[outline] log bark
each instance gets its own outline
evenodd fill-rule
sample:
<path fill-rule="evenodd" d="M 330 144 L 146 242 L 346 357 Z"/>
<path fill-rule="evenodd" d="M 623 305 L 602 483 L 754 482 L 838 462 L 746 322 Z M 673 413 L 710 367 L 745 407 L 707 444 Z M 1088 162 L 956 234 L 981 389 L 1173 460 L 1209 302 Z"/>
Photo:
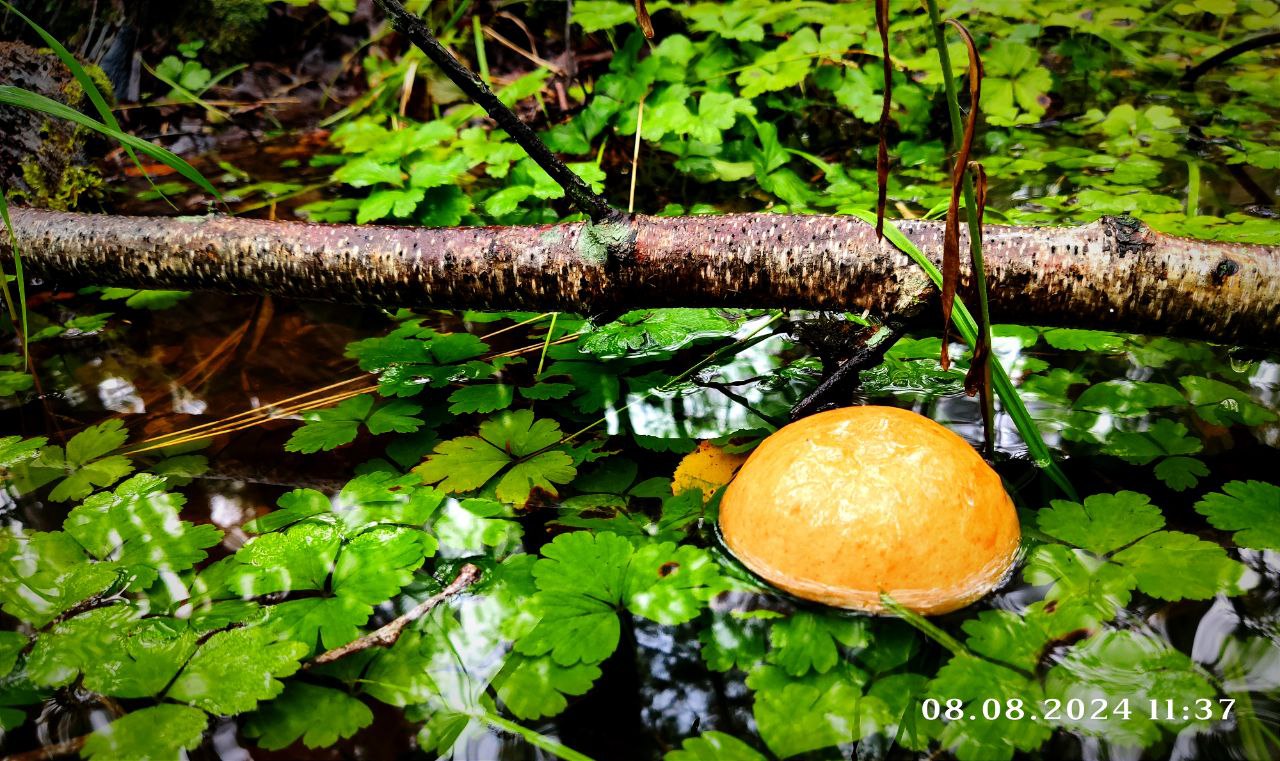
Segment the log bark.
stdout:
<path fill-rule="evenodd" d="M 564 310 L 591 313 L 629 308 L 681 306 L 778 307 L 895 313 L 931 290 L 922 272 L 910 259 L 858 218 L 753 214 L 664 218 L 635 216 L 618 223 L 440 229 L 275 222 L 225 217 L 140 218 L 14 209 L 11 218 L 28 273 L 58 285 L 94 284 L 272 294 L 308 299 L 427 308 Z M 1105 218 L 1081 227 L 985 226 L 983 245 L 996 319 L 1183 336 L 1239 345 L 1280 346 L 1280 247 L 1202 242 L 1158 233 L 1129 218 Z M 899 229 L 936 262 L 941 258 L 943 222 L 903 221 Z"/>

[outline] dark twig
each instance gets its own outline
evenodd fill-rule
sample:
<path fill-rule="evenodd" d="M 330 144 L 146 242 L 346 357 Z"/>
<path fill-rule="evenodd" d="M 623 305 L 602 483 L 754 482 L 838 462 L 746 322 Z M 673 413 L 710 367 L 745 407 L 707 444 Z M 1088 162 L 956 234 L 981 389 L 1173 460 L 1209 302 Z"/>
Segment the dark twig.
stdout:
<path fill-rule="evenodd" d="M 430 611 L 442 602 L 478 581 L 481 575 L 480 569 L 472 564 L 466 564 L 460 570 L 456 578 L 439 593 L 429 598 L 402 615 L 380 628 L 343 646 L 327 651 L 316 657 L 308 666 L 319 665 L 338 660 L 352 653 L 375 647 L 390 647 L 396 643 L 406 627 Z"/>
<path fill-rule="evenodd" d="M 883 60 L 883 82 L 882 107 L 879 122 L 879 137 L 876 168 L 877 174 L 876 232 L 878 238 L 882 238 L 887 199 L 889 158 L 888 153 L 888 132 L 891 121 L 892 87 L 892 66 L 889 41 L 889 0 L 876 0 L 875 5 L 876 22 L 881 44 Z"/>
<path fill-rule="evenodd" d="M 393 27 L 403 34 L 449 77 L 470 99 L 478 105 L 560 185 L 577 208 L 588 215 L 593 222 L 619 219 L 624 215 L 612 207 L 561 161 L 515 113 L 503 103 L 477 75 L 454 57 L 433 35 L 421 18 L 411 13 L 397 0 L 376 0 L 377 4 L 386 14 Z"/>
<path fill-rule="evenodd" d="M 1217 67 L 1241 54 L 1261 48 L 1280 44 L 1280 32 L 1272 32 L 1247 39 L 1233 45 L 1195 65 L 1188 68 L 1184 73 L 1180 81 L 1181 90 L 1188 91 L 1193 90 L 1198 79 Z"/>
<path fill-rule="evenodd" d="M 905 321 L 887 321 L 884 326 L 889 331 L 882 339 L 872 344 L 865 345 L 847 359 L 827 378 L 790 410 L 790 419 L 794 421 L 815 413 L 831 402 L 831 398 L 836 394 L 842 392 L 852 392 L 861 383 L 859 373 L 882 362 L 884 356 L 907 331 Z"/>

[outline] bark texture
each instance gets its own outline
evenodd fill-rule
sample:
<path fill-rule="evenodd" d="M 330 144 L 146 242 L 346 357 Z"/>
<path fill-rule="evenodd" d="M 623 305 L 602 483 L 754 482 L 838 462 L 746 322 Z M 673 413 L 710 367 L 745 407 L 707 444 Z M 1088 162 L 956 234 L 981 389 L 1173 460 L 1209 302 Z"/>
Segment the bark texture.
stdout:
<path fill-rule="evenodd" d="M 146 288 L 199 289 L 422 308 L 527 309 L 596 312 L 635 307 L 694 306 L 785 307 L 893 313 L 932 291 L 919 267 L 867 224 L 850 217 L 751 214 L 662 218 L 636 216 L 619 223 L 437 229 L 307 224 L 220 217 L 138 218 L 14 209 L 12 220 L 28 272 L 57 284 L 108 284 Z M 993 313 L 998 319 L 1176 335 L 1250 346 L 1280 346 L 1280 247 L 1199 242 L 1158 233 L 1129 218 L 1106 218 L 1077 228 L 985 226 L 983 239 Z M 905 221 L 898 227 L 935 262 L 941 259 L 944 222 Z"/>

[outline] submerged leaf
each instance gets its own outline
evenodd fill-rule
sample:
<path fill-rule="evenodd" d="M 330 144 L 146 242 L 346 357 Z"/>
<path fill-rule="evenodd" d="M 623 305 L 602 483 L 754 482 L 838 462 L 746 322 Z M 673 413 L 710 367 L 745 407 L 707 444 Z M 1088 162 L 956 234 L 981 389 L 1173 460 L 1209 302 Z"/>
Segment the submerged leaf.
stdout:
<path fill-rule="evenodd" d="M 319 748 L 333 745 L 340 739 L 349 737 L 373 722 L 373 715 L 370 709 L 359 699 L 345 692 L 327 687 L 290 681 L 280 696 L 260 706 L 244 725 L 247 736 L 258 738 L 258 746 L 268 750 L 281 750 L 300 740 L 307 748 Z"/>
<path fill-rule="evenodd" d="M 505 706 L 517 717 L 523 719 L 533 719 L 560 714 L 568 705 L 566 697 L 585 694 L 602 672 L 595 664 L 587 663 L 565 666 L 555 662 L 549 657 L 532 658 L 516 655 L 509 658 L 494 681 L 495 690 Z"/>
<path fill-rule="evenodd" d="M 664 761 L 729 761 L 766 761 L 766 757 L 744 742 L 726 733 L 711 730 L 697 737 L 686 739 L 681 749 L 669 751 L 664 757 Z"/>

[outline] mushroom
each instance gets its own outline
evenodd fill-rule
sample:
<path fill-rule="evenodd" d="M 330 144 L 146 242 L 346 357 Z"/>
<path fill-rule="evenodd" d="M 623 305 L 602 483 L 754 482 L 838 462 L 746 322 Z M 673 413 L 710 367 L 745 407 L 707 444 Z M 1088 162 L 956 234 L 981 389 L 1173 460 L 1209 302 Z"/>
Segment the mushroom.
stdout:
<path fill-rule="evenodd" d="M 750 456 L 724 494 L 718 516 L 724 544 L 748 569 L 772 584 L 800 598 L 871 613 L 883 612 L 882 592 L 909 609 L 926 615 L 945 613 L 968 605 L 999 586 L 1015 563 L 1021 541 L 1017 513 L 998 476 L 962 437 L 926 417 L 899 408 L 863 406 L 826 411 L 791 423 L 768 437 Z"/>

